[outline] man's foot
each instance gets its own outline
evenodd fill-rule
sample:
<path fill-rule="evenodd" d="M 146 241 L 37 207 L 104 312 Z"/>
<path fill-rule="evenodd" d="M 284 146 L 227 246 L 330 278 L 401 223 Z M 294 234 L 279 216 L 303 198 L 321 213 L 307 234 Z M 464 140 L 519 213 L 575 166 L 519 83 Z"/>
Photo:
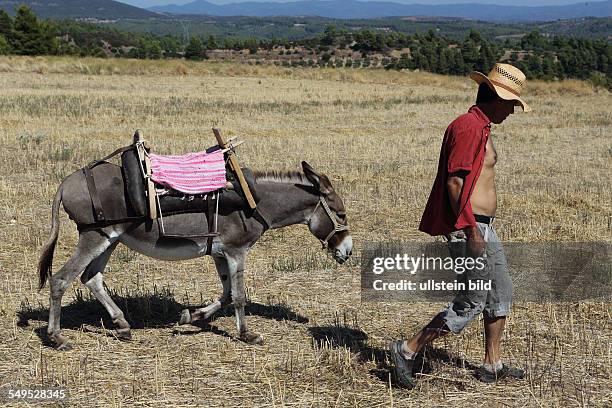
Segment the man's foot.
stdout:
<path fill-rule="evenodd" d="M 494 383 L 499 380 L 506 378 L 515 379 L 523 379 L 525 374 L 524 371 L 520 369 L 502 365 L 502 368 L 494 372 L 487 370 L 482 366 L 477 369 L 474 373 L 475 377 L 479 380 L 486 383 Z"/>
<path fill-rule="evenodd" d="M 403 357 L 401 352 L 402 348 L 403 340 L 392 341 L 389 347 L 390 353 L 394 366 L 396 378 L 396 383 L 400 388 L 412 389 L 414 386 L 414 380 L 412 374 L 414 359 L 407 359 Z"/>

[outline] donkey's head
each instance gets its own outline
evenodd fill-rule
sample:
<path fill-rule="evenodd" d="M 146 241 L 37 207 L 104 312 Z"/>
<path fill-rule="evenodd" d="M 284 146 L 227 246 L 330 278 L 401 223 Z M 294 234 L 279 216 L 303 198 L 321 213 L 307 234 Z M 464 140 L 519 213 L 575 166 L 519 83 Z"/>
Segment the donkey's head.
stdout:
<path fill-rule="evenodd" d="M 342 199 L 335 191 L 328 177 L 315 171 L 307 162 L 303 161 L 302 166 L 305 176 L 313 185 L 318 190 L 319 200 L 309 217 L 307 222 L 310 232 L 322 242 L 323 248 L 327 248 L 328 251 L 337 262 L 341 264 L 345 262 L 352 253 L 352 249 L 353 245 L 351 236 L 348 229 L 348 221 Z"/>

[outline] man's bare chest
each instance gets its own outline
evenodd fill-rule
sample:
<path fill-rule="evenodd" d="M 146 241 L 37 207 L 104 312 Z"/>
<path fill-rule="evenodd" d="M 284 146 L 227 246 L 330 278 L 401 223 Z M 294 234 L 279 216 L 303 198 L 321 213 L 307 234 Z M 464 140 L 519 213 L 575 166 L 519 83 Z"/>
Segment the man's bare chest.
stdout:
<path fill-rule="evenodd" d="M 484 166 L 488 168 L 490 168 L 494 167 L 497 162 L 498 158 L 498 155 L 492 139 L 492 137 L 489 137 L 486 144 L 485 149 Z"/>

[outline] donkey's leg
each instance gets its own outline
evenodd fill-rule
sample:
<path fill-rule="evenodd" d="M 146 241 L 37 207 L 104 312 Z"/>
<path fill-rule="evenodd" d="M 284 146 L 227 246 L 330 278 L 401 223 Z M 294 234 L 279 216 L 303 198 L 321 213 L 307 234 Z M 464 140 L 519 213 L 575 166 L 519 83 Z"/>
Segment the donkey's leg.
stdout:
<path fill-rule="evenodd" d="M 249 344 L 254 344 L 259 345 L 263 343 L 263 336 L 249 330 L 246 323 L 245 313 L 246 299 L 246 294 L 244 284 L 244 271 L 246 259 L 246 251 L 227 258 L 227 263 L 230 274 L 232 302 L 234 303 L 236 323 L 240 339 Z"/>
<path fill-rule="evenodd" d="M 203 308 L 197 309 L 191 315 L 188 309 L 183 310 L 181 314 L 180 323 L 178 324 L 187 324 L 202 319 L 207 319 L 217 311 L 231 303 L 230 295 L 231 291 L 229 270 L 225 258 L 213 258 L 215 263 L 216 269 L 223 286 L 223 294 L 218 300 Z"/>
<path fill-rule="evenodd" d="M 81 280 L 90 290 L 94 296 L 105 308 L 109 314 L 113 322 L 117 326 L 116 335 L 120 340 L 132 340 L 129 323 L 125 320 L 123 312 L 121 310 L 112 299 L 105 289 L 103 279 L 103 272 L 108 261 L 118 242 L 117 240 L 99 256 L 92 261 L 87 267 L 81 276 Z"/>
<path fill-rule="evenodd" d="M 78 244 L 74 253 L 62 268 L 50 278 L 50 303 L 49 320 L 47 332 L 50 338 L 55 344 L 58 350 L 68 350 L 72 348 L 65 337 L 61 333 L 60 323 L 61 309 L 61 300 L 66 290 L 74 278 L 84 271 L 87 265 L 101 254 L 111 245 L 111 241 L 106 237 L 97 231 L 88 231 L 80 234 Z"/>

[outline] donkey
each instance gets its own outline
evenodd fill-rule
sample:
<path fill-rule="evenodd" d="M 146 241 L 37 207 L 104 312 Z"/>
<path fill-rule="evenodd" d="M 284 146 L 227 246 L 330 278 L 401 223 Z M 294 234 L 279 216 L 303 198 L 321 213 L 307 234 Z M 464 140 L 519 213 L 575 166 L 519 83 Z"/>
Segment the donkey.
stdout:
<path fill-rule="evenodd" d="M 274 229 L 296 224 L 306 224 L 311 232 L 338 263 L 342 264 L 351 256 L 353 244 L 343 201 L 334 189 L 328 177 L 315 171 L 308 163 L 302 162 L 303 173 L 293 172 L 269 172 L 255 173 L 259 198 L 258 209 L 266 222 L 259 221 L 253 217 L 246 218 L 241 211 L 218 212 L 218 234 L 212 241 L 211 255 L 223 287 L 223 293 L 216 301 L 191 313 L 187 309 L 182 311 L 179 323 L 184 324 L 211 317 L 218 310 L 233 302 L 239 339 L 249 344 L 263 344 L 262 336 L 248 329 L 245 317 L 245 303 L 244 273 L 248 251 L 258 240 L 268 227 Z M 104 288 L 102 273 L 114 249 L 121 243 L 140 253 L 153 258 L 165 260 L 183 260 L 206 256 L 207 238 L 164 238 L 157 227 L 151 228 L 151 221 L 134 220 L 93 229 L 80 229 L 77 248 L 64 266 L 54 275 L 51 271 L 53 256 L 59 233 L 59 205 L 63 201 L 65 211 L 69 214 L 91 200 L 88 195 L 74 193 L 87 190 L 77 183 L 87 182 L 75 172 L 62 182 L 53 201 L 50 237 L 43 247 L 38 266 L 40 289 L 50 280 L 50 307 L 47 334 L 58 350 L 68 350 L 73 347 L 61 333 L 60 320 L 62 298 L 66 289 L 77 276 L 81 275 L 81 281 L 104 306 L 116 327 L 116 336 L 122 340 L 131 340 L 131 329 L 123 313 Z M 174 231 L 186 230 L 194 223 L 193 214 L 178 214 L 163 217 L 165 227 Z"/>

